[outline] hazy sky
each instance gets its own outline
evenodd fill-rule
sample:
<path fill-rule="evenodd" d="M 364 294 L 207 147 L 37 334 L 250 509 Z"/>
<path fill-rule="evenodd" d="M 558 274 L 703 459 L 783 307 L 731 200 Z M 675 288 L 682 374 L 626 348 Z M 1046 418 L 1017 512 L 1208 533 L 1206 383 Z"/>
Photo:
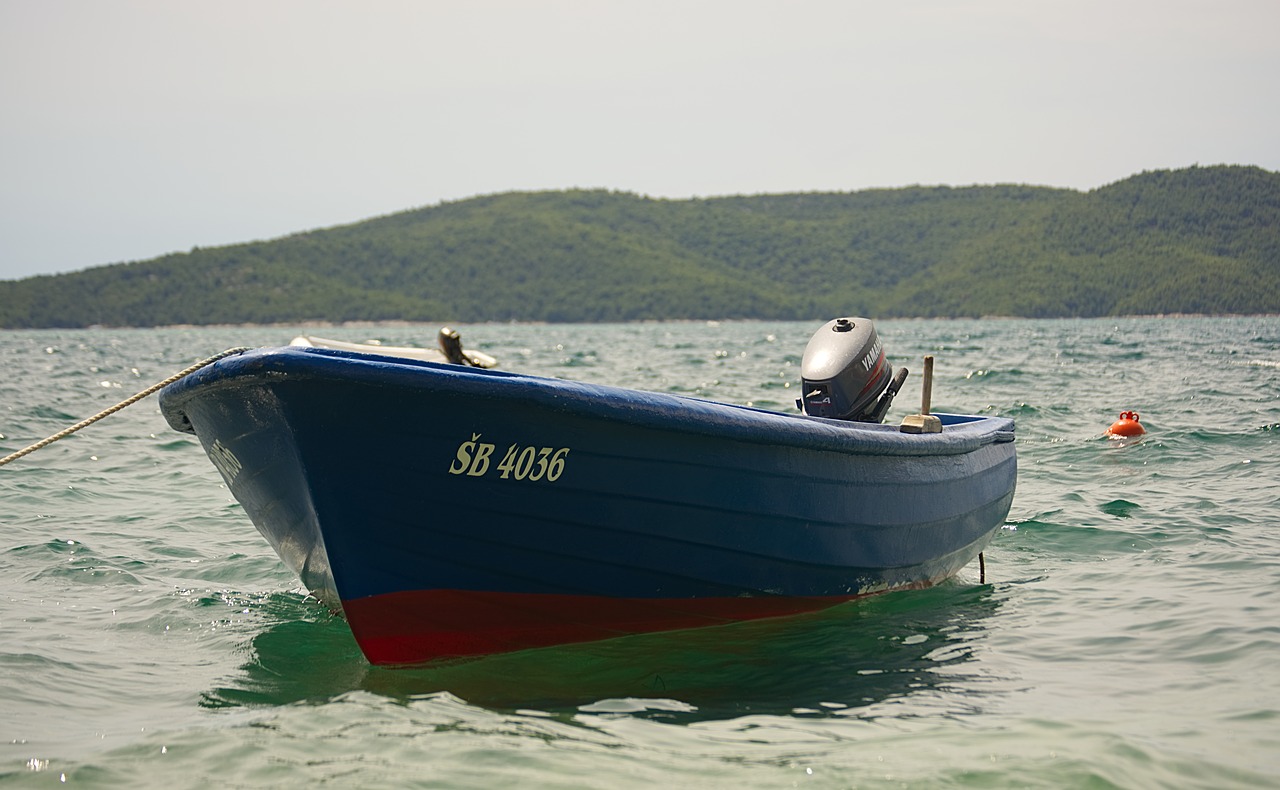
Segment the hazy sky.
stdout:
<path fill-rule="evenodd" d="M 1091 189 L 1145 170 L 1228 163 L 1280 170 L 1280 3 L 1275 0 L 777 0 L 447 0 L 220 0 L 216 1 L 0 0 L 0 280 L 65 271 L 207 246 L 262 239 L 498 191 L 599 187 L 672 198 L 934 184 L 1019 183 Z"/>

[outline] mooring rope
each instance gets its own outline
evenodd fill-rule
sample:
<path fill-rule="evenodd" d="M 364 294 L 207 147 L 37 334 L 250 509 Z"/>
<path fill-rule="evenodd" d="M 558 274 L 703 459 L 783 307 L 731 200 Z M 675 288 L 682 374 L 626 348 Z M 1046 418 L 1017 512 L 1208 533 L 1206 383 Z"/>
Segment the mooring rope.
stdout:
<path fill-rule="evenodd" d="M 0 467 L 49 445 L 125 408 L 159 390 L 223 358 L 249 350 L 251 347 L 235 347 L 227 350 L 201 361 L 161 381 L 123 401 L 91 417 L 25 448 L 0 459 Z"/>

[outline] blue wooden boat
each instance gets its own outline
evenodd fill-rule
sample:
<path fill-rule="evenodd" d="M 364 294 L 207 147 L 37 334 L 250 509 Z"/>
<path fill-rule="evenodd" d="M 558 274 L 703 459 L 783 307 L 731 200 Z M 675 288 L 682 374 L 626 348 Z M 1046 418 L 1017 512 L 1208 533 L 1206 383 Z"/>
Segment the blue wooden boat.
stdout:
<path fill-rule="evenodd" d="M 860 337 L 851 351 L 806 350 L 805 413 L 791 415 L 664 394 L 337 349 L 288 347 L 256 350 L 227 357 L 165 388 L 160 407 L 172 428 L 194 433 L 256 526 L 316 597 L 345 616 L 366 658 L 374 664 L 406 664 L 786 615 L 825 608 L 866 594 L 929 586 L 954 575 L 982 550 L 1008 515 L 1017 475 L 1011 419 L 940 414 L 941 432 L 916 434 L 857 418 L 882 416 L 890 372 L 879 343 Z M 812 413 L 852 404 L 860 414 L 819 417 Z"/>

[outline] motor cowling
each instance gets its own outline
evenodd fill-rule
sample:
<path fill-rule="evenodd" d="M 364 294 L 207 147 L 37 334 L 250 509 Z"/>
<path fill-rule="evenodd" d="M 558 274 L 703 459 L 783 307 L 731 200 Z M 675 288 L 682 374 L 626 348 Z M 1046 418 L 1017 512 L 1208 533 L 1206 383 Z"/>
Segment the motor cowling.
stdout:
<path fill-rule="evenodd" d="M 801 365 L 802 397 L 797 403 L 806 415 L 864 422 L 881 422 L 908 371 L 900 368 L 896 377 L 885 356 L 881 342 L 871 321 L 860 317 L 845 317 L 829 321 L 812 336 L 805 349 Z"/>

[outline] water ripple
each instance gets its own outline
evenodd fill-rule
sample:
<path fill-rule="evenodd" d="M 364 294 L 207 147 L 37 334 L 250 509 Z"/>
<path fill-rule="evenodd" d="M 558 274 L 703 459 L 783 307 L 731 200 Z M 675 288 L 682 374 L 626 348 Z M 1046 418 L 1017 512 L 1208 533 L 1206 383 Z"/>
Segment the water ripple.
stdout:
<path fill-rule="evenodd" d="M 918 369 L 922 354 L 936 353 L 934 408 L 1008 415 L 1018 421 L 1019 486 L 1008 522 L 986 552 L 985 582 L 973 566 L 937 589 L 866 599 L 807 617 L 566 647 L 407 670 L 365 664 L 345 623 L 307 596 L 253 528 L 193 439 L 170 432 L 147 400 L 0 471 L 0 614 L 1 784 L 135 786 L 346 784 L 368 786 L 806 786 L 1259 787 L 1280 776 L 1280 678 L 1272 668 L 1280 643 L 1280 549 L 1276 435 L 1280 428 L 1280 318 L 1178 320 L 879 322 L 893 364 Z M 692 322 L 612 326 L 480 326 L 463 329 L 464 338 L 513 370 L 710 397 L 793 412 L 802 349 L 815 323 Z M 0 445 L 21 448 L 222 347 L 286 342 L 305 327 L 0 332 L 0 362 L 7 367 Z M 1113 442 L 1101 435 L 1120 410 L 1140 411 L 1149 433 L 1136 442 Z M 436 327 L 377 327 L 389 345 L 429 344 Z M 913 373 L 887 421 L 918 409 L 918 377 Z M 328 327 L 326 334 L 363 340 L 369 327 Z"/>

